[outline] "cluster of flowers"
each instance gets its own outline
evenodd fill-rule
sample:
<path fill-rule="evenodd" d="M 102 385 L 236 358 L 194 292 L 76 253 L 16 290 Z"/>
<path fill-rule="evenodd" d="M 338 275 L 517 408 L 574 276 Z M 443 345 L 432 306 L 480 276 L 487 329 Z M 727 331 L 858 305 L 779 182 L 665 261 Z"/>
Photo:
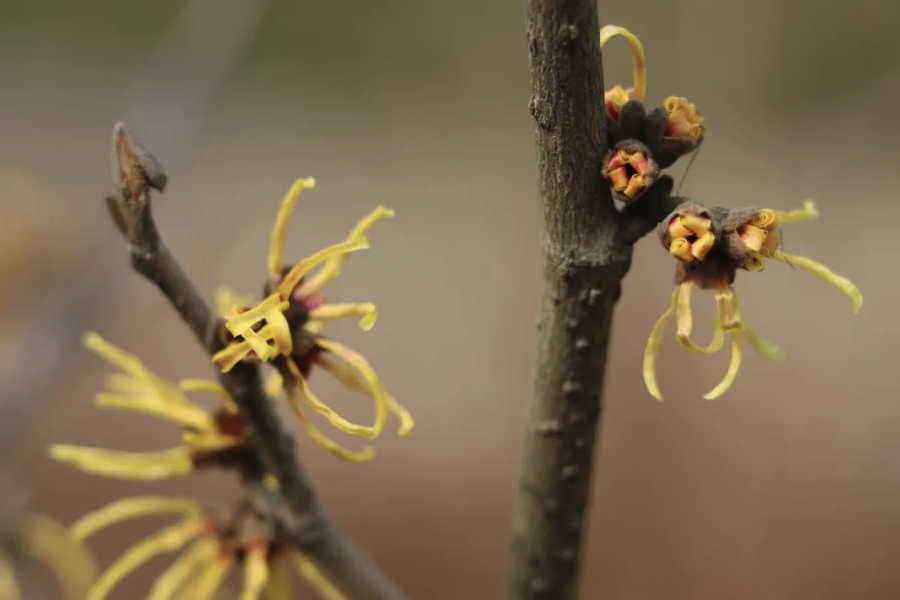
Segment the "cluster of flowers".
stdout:
<path fill-rule="evenodd" d="M 767 258 L 810 272 L 843 291 L 851 299 L 855 313 L 860 310 L 864 297 L 851 282 L 811 259 L 783 252 L 780 226 L 785 223 L 814 219 L 819 215 L 814 203 L 808 199 L 800 210 L 784 211 L 755 207 L 726 208 L 720 207 L 707 208 L 695 202 L 686 201 L 678 206 L 658 226 L 661 244 L 676 260 L 676 288 L 669 308 L 652 329 L 644 354 L 643 374 L 646 387 L 654 398 L 663 400 L 656 378 L 656 360 L 665 324 L 674 314 L 677 325 L 677 342 L 688 352 L 715 353 L 723 348 L 726 334 L 731 336 L 731 360 L 723 380 L 703 398 L 711 400 L 720 397 L 732 386 L 742 361 L 742 342 L 744 338 L 757 353 L 771 361 L 784 358 L 782 349 L 760 338 L 745 322 L 739 310 L 733 286 L 738 269 L 758 273 L 764 269 Z M 600 31 L 601 46 L 618 34 L 628 40 L 633 56 L 634 84 L 629 90 L 618 85 L 605 92 L 606 120 L 610 152 L 604 160 L 603 171 L 615 199 L 625 203 L 633 203 L 648 192 L 659 179 L 661 170 L 671 166 L 679 158 L 698 149 L 704 138 L 706 126 L 696 107 L 685 98 L 673 96 L 666 98 L 662 106 L 649 111 L 642 104 L 647 85 L 645 61 L 641 41 L 627 29 L 608 25 Z M 713 339 L 708 346 L 699 346 L 692 342 L 691 290 L 695 287 L 715 293 L 717 309 Z"/>
<path fill-rule="evenodd" d="M 399 420 L 399 435 L 407 435 L 413 426 L 412 416 L 389 394 L 371 366 L 360 354 L 320 333 L 325 321 L 360 316 L 362 330 L 372 329 L 377 315 L 373 304 L 328 304 L 322 290 L 341 273 L 351 253 L 370 247 L 366 234 L 382 218 L 393 216 L 393 211 L 379 206 L 353 229 L 346 239 L 285 268 L 282 257 L 290 218 L 303 190 L 314 187 L 314 179 L 298 179 L 283 200 L 271 238 L 265 298 L 260 301 L 239 297 L 228 290 L 220 290 L 217 299 L 219 316 L 224 320 L 221 351 L 212 358 L 224 373 L 248 362 L 265 363 L 274 367 L 265 389 L 274 402 L 285 395 L 306 435 L 322 447 L 346 461 L 360 463 L 374 458 L 371 447 L 355 452 L 338 445 L 311 423 L 307 407 L 345 433 L 369 439 L 381 434 L 391 414 Z M 159 600 L 182 598 L 209 600 L 232 569 L 243 570 L 242 600 L 255 600 L 263 591 L 274 600 L 290 600 L 286 566 L 293 564 L 301 576 L 327 600 L 343 600 L 343 596 L 301 552 L 281 538 L 277 528 L 246 507 L 225 511 L 208 508 L 189 498 L 140 496 L 120 499 L 80 519 L 67 530 L 72 544 L 78 545 L 95 532 L 128 519 L 157 514 L 179 515 L 182 520 L 136 544 L 103 572 L 90 588 L 85 600 L 103 600 L 122 579 L 161 553 L 184 551 L 155 581 L 148 599 Z M 85 346 L 122 371 L 108 378 L 108 391 L 97 396 L 97 407 L 135 411 L 163 419 L 182 428 L 182 444 L 159 452 L 139 453 L 61 444 L 51 445 L 50 457 L 93 475 L 147 481 L 183 476 L 208 467 L 236 467 L 258 459 L 249 427 L 226 390 L 214 381 L 190 379 L 172 385 L 149 371 L 138 359 L 91 332 L 84 337 Z M 349 389 L 372 398 L 376 415 L 372 425 L 355 424 L 340 416 L 313 392 L 308 381 L 314 367 L 328 372 Z M 220 407 L 209 412 L 188 398 L 193 393 L 206 393 L 218 399 Z M 269 475 L 263 483 L 274 490 L 278 483 Z"/>

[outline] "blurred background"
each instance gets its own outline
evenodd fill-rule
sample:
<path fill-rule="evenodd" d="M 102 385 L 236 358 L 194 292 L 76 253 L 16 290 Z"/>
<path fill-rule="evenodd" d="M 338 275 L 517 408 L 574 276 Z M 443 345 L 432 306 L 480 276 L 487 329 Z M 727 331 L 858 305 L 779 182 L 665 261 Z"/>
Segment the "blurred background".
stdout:
<path fill-rule="evenodd" d="M 3 328 L 2 431 L 5 503 L 26 495 L 33 508 L 67 523 L 122 494 L 193 494 L 213 504 L 238 497 L 233 479 L 215 473 L 152 485 L 93 478 L 46 459 L 46 443 L 67 442 L 130 450 L 160 449 L 177 443 L 178 431 L 150 418 L 92 408 L 109 367 L 77 345 L 81 330 L 96 330 L 168 380 L 214 376 L 207 359 L 156 289 L 129 271 L 123 243 L 103 212 L 113 123 L 123 119 L 169 171 L 170 187 L 155 199 L 157 221 L 172 250 L 209 298 L 220 285 L 255 294 L 264 276 L 267 240 L 280 199 L 296 177 L 315 175 L 319 186 L 303 196 L 287 249 L 296 258 L 343 238 L 356 220 L 380 202 L 398 210 L 371 233 L 372 249 L 354 256 L 343 277 L 328 289 L 331 300 L 377 302 L 381 319 L 368 335 L 349 322 L 328 331 L 364 353 L 418 422 L 409 439 L 381 436 L 373 464 L 344 465 L 305 439 L 299 449 L 331 513 L 414 598 L 479 600 L 502 597 L 534 345 L 539 276 L 537 185 L 523 6 L 518 0 L 496 2 L 159 0 L 152 3 L 105 0 L 0 0 L 0 324 Z M 843 294 L 802 272 L 779 266 L 736 283 L 745 316 L 761 334 L 784 345 L 789 359 L 772 364 L 750 355 L 732 391 L 713 404 L 700 399 L 719 379 L 728 357 L 686 355 L 668 335 L 659 363 L 665 403 L 656 403 L 644 390 L 639 367 L 646 336 L 670 298 L 673 264 L 653 238 L 640 242 L 617 315 L 584 573 L 584 599 L 895 599 L 900 597 L 900 407 L 898 403 L 895 231 L 899 217 L 895 98 L 900 91 L 900 5 L 884 0 L 850 2 L 686 0 L 675 10 L 651 0 L 601 5 L 601 21 L 627 26 L 643 39 L 649 70 L 649 102 L 686 94 L 707 118 L 707 139 L 681 192 L 706 204 L 797 208 L 805 197 L 819 202 L 821 220 L 789 226 L 787 251 L 813 256 L 855 281 L 867 297 L 858 317 Z M 162 523 L 148 518 L 98 534 L 92 545 L 104 565 Z M 630 81 L 627 44 L 614 39 L 605 52 L 606 86 Z M 320 375 L 315 388 L 343 411 L 365 419 L 367 405 Z M 116 588 L 113 599 L 139 596 L 169 559 L 160 559 Z M 27 571 L 26 587 L 56 597 L 44 570 Z M 710 323 L 714 302 L 704 297 L 694 303 L 701 326 Z"/>

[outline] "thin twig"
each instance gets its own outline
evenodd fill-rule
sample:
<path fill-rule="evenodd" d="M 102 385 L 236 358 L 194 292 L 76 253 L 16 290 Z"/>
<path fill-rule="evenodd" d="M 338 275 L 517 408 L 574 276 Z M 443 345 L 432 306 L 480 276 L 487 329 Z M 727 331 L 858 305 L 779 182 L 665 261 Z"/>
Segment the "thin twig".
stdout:
<path fill-rule="evenodd" d="M 599 430 L 613 311 L 632 260 L 632 244 L 655 227 L 674 206 L 668 209 L 672 180 L 666 177 L 647 193 L 647 198 L 619 213 L 600 171 L 607 146 L 597 0 L 526 0 L 528 37 L 533 96 L 529 106 L 535 121 L 542 211 L 543 282 L 538 321 L 538 342 L 532 394 L 526 428 L 520 487 L 514 517 L 513 547 L 508 596 L 511 600 L 568 600 L 575 599 L 592 474 L 594 449 Z"/>
<path fill-rule="evenodd" d="M 239 406 L 243 416 L 250 425 L 264 465 L 279 480 L 280 497 L 269 504 L 281 532 L 322 568 L 345 593 L 357 600 L 404 600 L 405 596 L 356 545 L 343 535 L 331 521 L 318 501 L 310 480 L 295 455 L 293 440 L 283 426 L 270 400 L 264 391 L 259 366 L 243 364 L 220 376 L 223 385 Z M 166 247 L 153 220 L 150 203 L 150 188 L 162 191 L 166 184 L 166 176 L 154 157 L 137 142 L 121 122 L 115 127 L 113 139 L 115 194 L 106 199 L 114 222 L 130 244 L 131 263 L 134 269 L 159 288 L 210 355 L 220 349 L 222 341 L 217 334 L 222 324 Z"/>

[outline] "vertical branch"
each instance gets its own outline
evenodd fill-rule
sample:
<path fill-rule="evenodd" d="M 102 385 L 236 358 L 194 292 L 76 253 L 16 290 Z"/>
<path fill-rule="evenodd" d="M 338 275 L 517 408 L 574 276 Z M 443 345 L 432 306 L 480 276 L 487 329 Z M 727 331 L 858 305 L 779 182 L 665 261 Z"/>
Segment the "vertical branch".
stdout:
<path fill-rule="evenodd" d="M 620 218 L 601 173 L 602 160 L 607 151 L 603 97 L 603 81 L 596 0 L 527 0 L 527 22 L 533 97 L 529 107 L 535 120 L 542 211 L 543 287 L 539 313 L 537 355 L 523 457 L 521 481 L 515 513 L 512 562 L 508 598 L 516 600 L 575 598 L 590 487 L 594 447 L 599 427 L 613 309 L 631 261 L 632 245 L 617 236 Z"/>

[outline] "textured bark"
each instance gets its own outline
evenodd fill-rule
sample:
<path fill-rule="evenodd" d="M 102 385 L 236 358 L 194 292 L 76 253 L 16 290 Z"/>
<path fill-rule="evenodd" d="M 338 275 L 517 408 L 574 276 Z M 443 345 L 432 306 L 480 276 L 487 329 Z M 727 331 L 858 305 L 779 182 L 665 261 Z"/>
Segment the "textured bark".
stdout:
<path fill-rule="evenodd" d="M 538 322 L 538 343 L 533 387 L 526 432 L 520 489 L 515 513 L 513 551 L 508 597 L 515 600 L 575 598 L 591 481 L 594 449 L 602 414 L 604 382 L 613 313 L 632 254 L 631 244 L 617 234 L 621 218 L 600 169 L 607 150 L 603 100 L 604 89 L 599 42 L 599 20 L 595 0 L 528 0 L 527 19 L 533 97 L 529 106 L 535 121 L 542 211 L 543 285 Z"/>

